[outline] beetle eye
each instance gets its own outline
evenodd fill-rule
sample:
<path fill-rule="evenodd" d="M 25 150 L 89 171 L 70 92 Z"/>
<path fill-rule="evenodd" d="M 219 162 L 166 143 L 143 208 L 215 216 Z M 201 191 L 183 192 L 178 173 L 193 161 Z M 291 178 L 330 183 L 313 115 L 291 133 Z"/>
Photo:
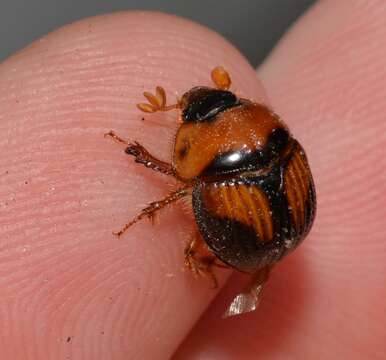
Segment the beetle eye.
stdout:
<path fill-rule="evenodd" d="M 190 149 L 190 142 L 187 140 L 183 140 L 182 142 L 183 144 L 177 149 L 177 153 L 179 158 L 182 159 L 186 157 Z"/>

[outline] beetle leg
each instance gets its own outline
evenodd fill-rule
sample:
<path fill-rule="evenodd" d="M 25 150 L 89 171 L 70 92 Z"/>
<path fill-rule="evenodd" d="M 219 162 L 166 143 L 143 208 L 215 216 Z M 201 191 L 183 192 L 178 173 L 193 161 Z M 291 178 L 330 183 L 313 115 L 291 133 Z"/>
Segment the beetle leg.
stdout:
<path fill-rule="evenodd" d="M 231 84 L 231 80 L 229 74 L 223 67 L 219 66 L 217 66 L 212 70 L 211 75 L 212 80 L 218 89 L 223 90 L 227 90 L 230 88 Z"/>
<path fill-rule="evenodd" d="M 218 287 L 218 283 L 216 275 L 214 274 L 213 267 L 215 266 L 224 268 L 228 267 L 219 263 L 214 255 L 210 253 L 202 241 L 201 236 L 197 234 L 193 239 L 189 242 L 184 251 L 185 257 L 185 264 L 194 274 L 199 275 L 203 275 L 208 277 L 212 280 L 214 289 Z"/>
<path fill-rule="evenodd" d="M 128 145 L 125 150 L 126 153 L 135 157 L 135 162 L 142 164 L 147 167 L 155 171 L 174 176 L 174 172 L 172 166 L 170 164 L 158 159 L 152 155 L 140 144 L 138 142 L 130 143 L 125 140 L 121 138 L 112 131 L 111 131 L 107 133 L 106 132 L 105 137 L 111 137 L 114 141 Z"/>
<path fill-rule="evenodd" d="M 136 142 L 130 144 L 125 150 L 126 153 L 135 157 L 135 162 L 142 164 L 147 167 L 153 170 L 169 175 L 174 175 L 174 171 L 171 164 L 165 162 L 156 158 L 147 151 L 142 145 Z"/>
<path fill-rule="evenodd" d="M 151 202 L 148 206 L 141 210 L 141 212 L 136 216 L 121 229 L 117 232 L 113 232 L 113 234 L 119 237 L 130 227 L 137 222 L 145 217 L 149 218 L 154 223 L 154 218 L 157 212 L 162 209 L 166 206 L 170 204 L 175 202 L 189 193 L 188 188 L 184 187 L 177 190 L 171 193 L 167 196 L 159 201 Z"/>
<path fill-rule="evenodd" d="M 266 283 L 267 283 L 272 266 L 268 265 L 257 272 L 253 275 L 250 283 L 247 287 L 245 291 L 237 295 L 232 301 L 229 305 L 226 311 L 223 315 L 223 318 L 234 316 L 242 314 L 256 310 L 260 302 L 263 290 Z"/>
<path fill-rule="evenodd" d="M 169 111 L 174 109 L 179 108 L 179 103 L 171 105 L 166 106 L 166 95 L 165 91 L 162 87 L 158 86 L 156 88 L 155 95 L 149 92 L 143 92 L 144 97 L 148 100 L 148 103 L 140 103 L 136 105 L 141 111 L 149 113 L 153 113 L 159 111 Z"/>

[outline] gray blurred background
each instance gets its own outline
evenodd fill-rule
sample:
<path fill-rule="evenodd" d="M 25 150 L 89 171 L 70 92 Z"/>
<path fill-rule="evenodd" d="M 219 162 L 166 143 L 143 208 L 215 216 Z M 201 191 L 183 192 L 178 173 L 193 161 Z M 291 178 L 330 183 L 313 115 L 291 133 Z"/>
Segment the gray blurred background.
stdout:
<path fill-rule="evenodd" d="M 55 0 L 0 0 L 0 61 L 34 40 L 58 27 L 82 18 L 99 14 L 122 10 L 130 10 L 139 9 L 164 11 L 192 19 L 213 29 L 220 33 L 236 46 L 249 60 L 255 66 L 261 63 L 264 58 L 286 30 L 315 0 L 208 0 L 204 1 L 196 0 L 163 0 Z"/>

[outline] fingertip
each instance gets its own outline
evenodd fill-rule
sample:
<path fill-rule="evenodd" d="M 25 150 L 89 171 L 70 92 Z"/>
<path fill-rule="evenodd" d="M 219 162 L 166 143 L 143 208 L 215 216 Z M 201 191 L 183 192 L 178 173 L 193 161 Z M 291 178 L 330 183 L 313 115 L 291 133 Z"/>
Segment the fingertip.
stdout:
<path fill-rule="evenodd" d="M 7 167 L 11 174 L 0 188 L 0 194 L 17 194 L 19 202 L 8 207 L 2 220 L 13 226 L 2 226 L 2 231 L 11 240 L 6 250 L 15 261 L 7 263 L 14 275 L 13 283 L 3 283 L 3 290 L 17 300 L 39 287 L 25 319 L 20 323 L 21 308 L 15 308 L 13 323 L 22 324 L 6 336 L 13 337 L 9 358 L 21 347 L 26 333 L 32 339 L 27 346 L 29 353 L 43 354 L 45 349 L 54 359 L 66 355 L 94 358 L 169 357 L 215 295 L 204 280 L 194 280 L 182 270 L 184 245 L 194 224 L 176 208 L 161 214 L 162 223 L 153 227 L 143 221 L 118 241 L 112 234 L 139 211 L 142 206 L 163 196 L 169 189 L 168 181 L 161 175 L 154 175 L 139 167 L 116 145 L 103 136 L 111 129 L 129 140 L 144 143 L 148 149 L 166 160 L 171 156 L 170 145 L 177 125 L 174 113 L 143 116 L 134 105 L 141 101 L 143 91 L 161 85 L 167 89 L 169 99 L 179 95 L 194 85 L 210 85 L 210 70 L 220 64 L 230 72 L 235 89 L 240 95 L 265 102 L 265 95 L 253 69 L 236 49 L 216 33 L 192 22 L 170 15 L 145 12 L 124 12 L 80 21 L 53 32 L 7 60 L 0 67 L 0 100 L 2 133 L 9 134 L 9 141 L 0 143 L 0 149 L 4 155 L 2 165 Z M 78 348 L 55 347 L 56 341 L 68 333 L 83 344 Z M 37 249 L 26 258 L 18 259 L 17 249 L 26 247 Z M 34 332 L 37 320 L 47 325 L 36 340 Z M 19 186 L 27 177 L 33 180 L 28 188 Z M 102 342 L 100 329 L 105 329 Z M 157 339 L 157 349 L 153 345 L 153 339 Z M 58 308 L 54 314 L 47 309 Z M 23 288 L 25 278 L 29 285 Z"/>

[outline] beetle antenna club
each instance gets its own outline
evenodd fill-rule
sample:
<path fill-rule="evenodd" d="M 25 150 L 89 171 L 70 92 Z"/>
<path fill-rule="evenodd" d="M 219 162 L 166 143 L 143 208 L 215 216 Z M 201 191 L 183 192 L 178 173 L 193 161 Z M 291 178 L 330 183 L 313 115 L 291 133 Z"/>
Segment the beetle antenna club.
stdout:
<path fill-rule="evenodd" d="M 118 143 L 124 144 L 126 154 L 134 157 L 135 162 L 155 171 L 174 177 L 181 184 L 178 189 L 158 201 L 152 202 L 115 234 L 119 236 L 137 222 L 145 218 L 152 220 L 160 210 L 189 195 L 197 228 L 196 233 L 186 247 L 184 253 L 185 266 L 195 274 L 207 276 L 217 287 L 217 279 L 214 271 L 215 267 L 224 267 L 250 274 L 252 281 L 246 290 L 234 298 L 225 315 L 230 316 L 242 314 L 256 309 L 271 268 L 287 254 L 298 246 L 310 231 L 316 212 L 316 195 L 312 176 L 304 150 L 281 119 L 266 106 L 249 99 L 241 98 L 229 90 L 232 81 L 224 67 L 218 66 L 212 70 L 211 77 L 215 86 L 196 86 L 185 92 L 174 105 L 167 105 L 165 90 L 161 86 L 156 87 L 155 94 L 143 93 L 148 102 L 137 105 L 140 110 L 151 113 L 176 109 L 181 110 L 178 118 L 180 122 L 174 141 L 173 153 L 169 162 L 161 161 L 138 142 L 128 142 L 111 131 L 105 135 Z"/>
<path fill-rule="evenodd" d="M 136 105 L 142 112 L 152 113 L 160 111 L 164 112 L 179 108 L 178 102 L 172 105 L 166 105 L 166 94 L 164 88 L 160 86 L 156 87 L 155 95 L 149 92 L 143 92 L 144 97 L 148 100 L 148 103 L 140 103 Z"/>
<path fill-rule="evenodd" d="M 212 80 L 218 89 L 223 90 L 227 90 L 230 88 L 231 84 L 231 80 L 230 76 L 226 70 L 221 66 L 218 66 L 212 70 L 211 75 Z"/>

